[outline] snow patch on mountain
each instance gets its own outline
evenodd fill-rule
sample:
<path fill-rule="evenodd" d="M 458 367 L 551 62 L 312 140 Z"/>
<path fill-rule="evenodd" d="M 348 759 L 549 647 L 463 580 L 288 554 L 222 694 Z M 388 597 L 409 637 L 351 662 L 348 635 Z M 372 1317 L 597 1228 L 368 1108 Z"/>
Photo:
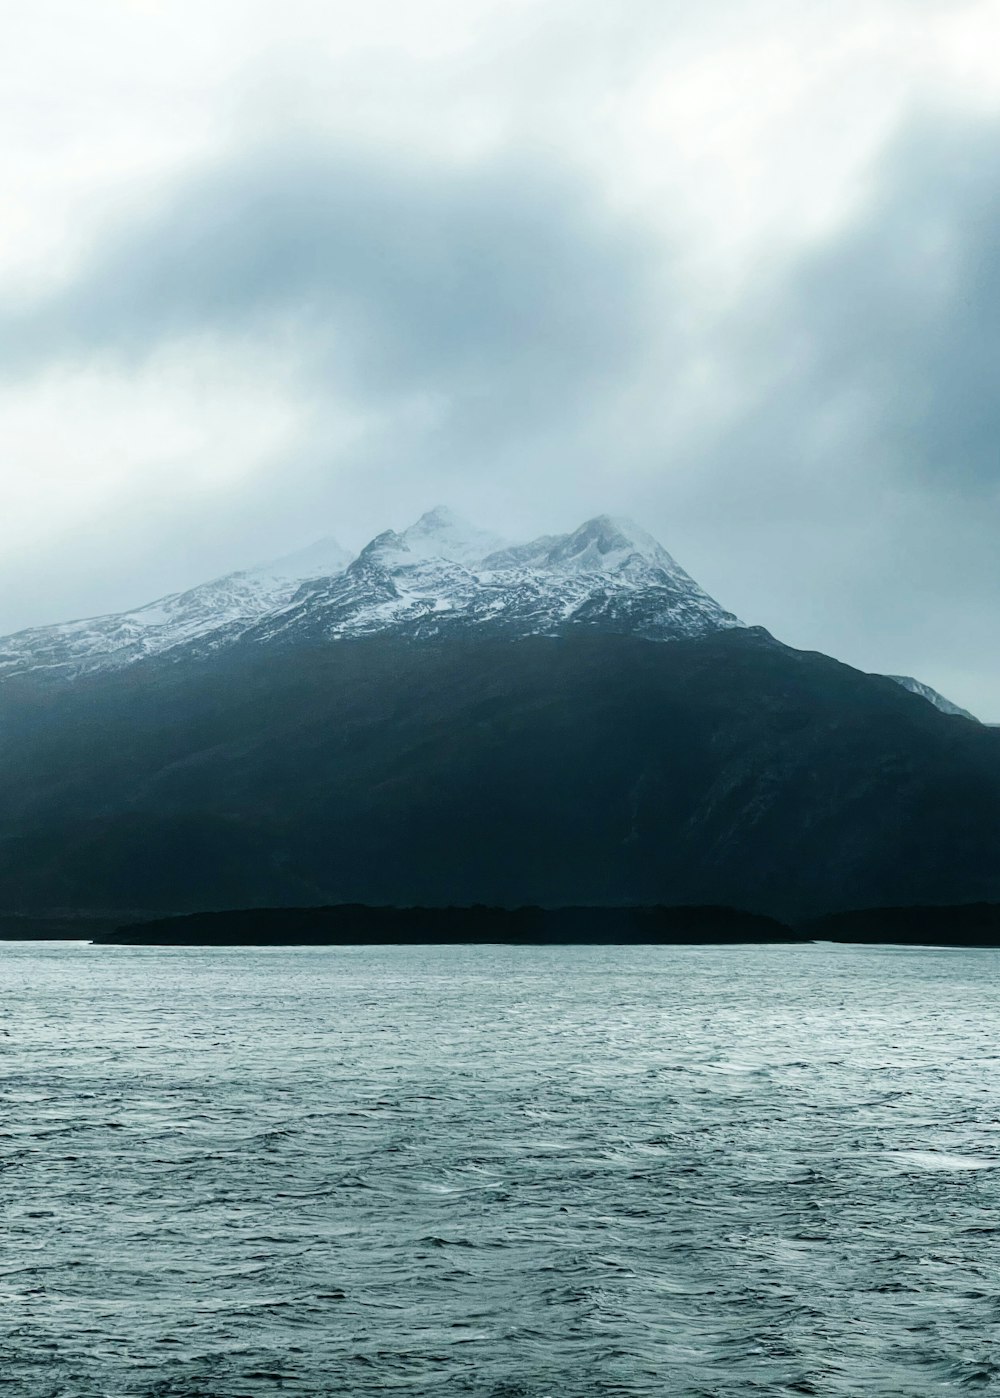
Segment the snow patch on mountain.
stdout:
<path fill-rule="evenodd" d="M 171 595 L 131 611 L 25 630 L 0 640 L 0 676 L 27 671 L 45 671 L 62 674 L 121 667 L 195 641 L 217 646 L 234 640 L 265 616 L 286 605 L 306 580 L 342 573 L 352 556 L 332 538 L 324 538 L 305 549 L 253 568 L 230 574 L 182 592 Z"/>
<path fill-rule="evenodd" d="M 899 685 L 931 703 L 934 707 L 947 714 L 959 716 L 976 722 L 980 722 L 972 713 L 954 703 L 928 685 L 910 676 L 890 675 L 885 677 L 892 680 Z"/>
<path fill-rule="evenodd" d="M 342 575 L 304 588 L 281 614 L 265 618 L 251 635 L 260 641 L 333 639 L 384 632 L 405 633 L 417 638 L 482 629 L 511 636 L 559 633 L 569 627 L 584 626 L 631 633 L 662 640 L 742 625 L 701 589 L 656 540 L 631 522 L 606 516 L 590 520 L 571 533 L 496 549 L 494 540 L 449 514 L 435 510 L 400 535 L 390 530 L 374 539 Z"/>
<path fill-rule="evenodd" d="M 407 550 L 411 555 L 423 558 L 438 558 L 471 566 L 477 564 L 487 555 L 506 546 L 506 542 L 498 536 L 471 524 L 446 507 L 440 506 L 424 514 L 400 536 Z"/>

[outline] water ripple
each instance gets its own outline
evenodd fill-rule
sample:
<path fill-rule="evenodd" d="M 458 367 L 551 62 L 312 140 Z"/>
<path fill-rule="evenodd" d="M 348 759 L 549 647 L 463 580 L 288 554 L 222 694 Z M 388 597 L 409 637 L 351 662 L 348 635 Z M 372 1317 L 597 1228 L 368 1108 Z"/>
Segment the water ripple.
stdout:
<path fill-rule="evenodd" d="M 242 1398 L 248 1394 L 471 1394 L 486 1398 L 826 1395 L 830 1398 L 1000 1391 L 995 1348 L 1000 1299 L 995 1263 L 1000 1197 L 1000 1119 L 996 1106 L 998 953 L 831 947 L 680 949 L 635 948 L 99 949 L 76 944 L 0 944 L 3 1073 L 0 1077 L 0 1172 L 5 1244 L 0 1262 L 0 1389 L 28 1398 Z"/>

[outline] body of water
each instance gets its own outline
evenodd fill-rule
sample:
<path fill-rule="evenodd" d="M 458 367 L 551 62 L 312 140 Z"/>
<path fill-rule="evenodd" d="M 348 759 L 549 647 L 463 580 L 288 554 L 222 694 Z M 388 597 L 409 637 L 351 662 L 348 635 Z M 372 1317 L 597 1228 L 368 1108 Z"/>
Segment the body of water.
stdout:
<path fill-rule="evenodd" d="M 587 1398 L 591 1395 L 908 1395 L 1000 1391 L 1000 1013 L 997 952 L 836 947 L 572 948 L 147 949 L 0 943 L 0 1390 L 22 1398 L 234 1398 L 238 1395 L 476 1394 L 488 1398 Z"/>

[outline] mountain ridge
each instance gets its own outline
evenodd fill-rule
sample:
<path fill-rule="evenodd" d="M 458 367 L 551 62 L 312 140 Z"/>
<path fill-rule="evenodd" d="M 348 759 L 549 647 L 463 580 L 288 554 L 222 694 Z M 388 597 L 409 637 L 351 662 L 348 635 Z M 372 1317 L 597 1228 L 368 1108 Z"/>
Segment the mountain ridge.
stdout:
<path fill-rule="evenodd" d="M 352 556 L 329 536 L 301 550 L 256 567 L 234 572 L 128 610 L 22 630 L 0 639 L 0 682 L 7 676 L 37 671 L 64 676 L 123 666 L 158 655 L 185 643 L 214 637 L 219 643 L 234 639 L 262 615 L 287 603 L 305 579 L 345 568 Z"/>
<path fill-rule="evenodd" d="M 468 522 L 450 508 L 439 504 L 402 531 L 383 530 L 354 556 L 330 536 L 269 563 L 231 573 L 127 611 L 23 630 L 0 639 L 0 680 L 32 673 L 59 680 L 166 656 L 181 660 L 239 643 L 270 645 L 312 644 L 386 632 L 422 639 L 463 632 L 506 635 L 560 634 L 579 626 L 665 641 L 746 625 L 707 594 L 653 536 L 629 518 L 602 513 L 567 533 L 514 543 Z M 976 717 L 912 676 L 890 675 L 890 679 L 945 713 L 977 722 Z"/>
<path fill-rule="evenodd" d="M 157 656 L 223 647 L 239 641 L 252 644 L 328 640 L 385 631 L 421 637 L 458 629 L 501 631 L 508 635 L 550 634 L 577 625 L 632 632 L 660 641 L 743 624 L 705 593 L 654 538 L 629 520 L 603 514 L 567 533 L 513 545 L 439 505 L 402 532 L 382 531 L 353 558 L 331 539 L 270 564 L 230 575 L 123 613 L 33 629 L 0 639 L 0 677 L 39 671 L 60 677 L 125 666 Z"/>

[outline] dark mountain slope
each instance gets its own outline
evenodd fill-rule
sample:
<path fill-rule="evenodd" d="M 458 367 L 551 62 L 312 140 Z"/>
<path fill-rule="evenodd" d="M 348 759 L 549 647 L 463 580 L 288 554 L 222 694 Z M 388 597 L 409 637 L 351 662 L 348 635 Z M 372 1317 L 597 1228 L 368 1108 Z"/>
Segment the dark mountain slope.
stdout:
<path fill-rule="evenodd" d="M 291 903 L 726 903 L 789 918 L 859 905 L 1000 899 L 1000 734 L 940 712 L 891 681 L 862 674 L 823 656 L 789 650 L 760 631 L 732 630 L 667 644 L 608 634 L 412 642 L 384 636 L 272 651 L 240 646 L 199 661 L 155 662 L 46 689 L 23 677 L 0 689 L 0 908 L 141 907 L 175 910 Z"/>

